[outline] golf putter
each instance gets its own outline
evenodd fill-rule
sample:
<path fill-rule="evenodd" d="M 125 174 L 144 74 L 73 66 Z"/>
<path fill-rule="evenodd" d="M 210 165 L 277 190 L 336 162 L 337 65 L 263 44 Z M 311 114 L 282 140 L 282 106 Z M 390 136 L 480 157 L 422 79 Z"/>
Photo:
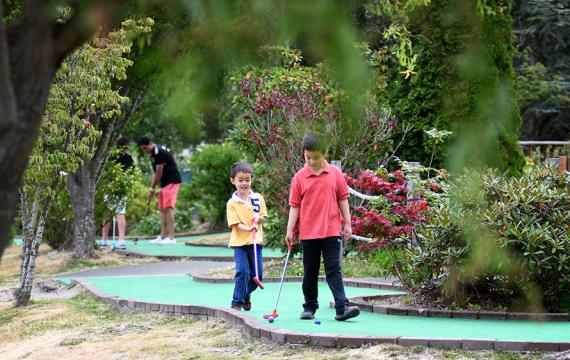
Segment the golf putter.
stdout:
<path fill-rule="evenodd" d="M 257 240 L 256 242 L 257 236 L 257 229 L 253 229 L 253 244 L 254 254 L 255 272 L 255 276 L 253 280 L 261 289 L 265 289 L 263 285 L 259 279 L 258 267 L 257 246 Z"/>
<path fill-rule="evenodd" d="M 279 301 L 283 285 L 285 275 L 287 266 L 289 261 L 291 250 L 292 245 L 289 243 L 286 245 L 288 246 L 288 250 L 285 261 L 281 276 L 279 288 L 278 293 L 276 300 L 274 309 L 272 313 L 263 316 L 264 319 L 274 318 L 274 319 L 278 317 L 277 308 Z"/>
<path fill-rule="evenodd" d="M 112 222 L 112 244 L 111 248 L 113 252 L 115 249 L 115 231 L 116 219 L 116 215 L 113 215 Z"/>

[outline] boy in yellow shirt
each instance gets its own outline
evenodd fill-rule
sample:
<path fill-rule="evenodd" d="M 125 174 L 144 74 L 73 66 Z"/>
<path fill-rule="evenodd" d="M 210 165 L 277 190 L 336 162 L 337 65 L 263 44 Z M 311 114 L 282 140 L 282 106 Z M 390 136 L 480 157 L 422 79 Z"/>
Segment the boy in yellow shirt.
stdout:
<path fill-rule="evenodd" d="M 226 208 L 228 225 L 231 229 L 231 233 L 229 247 L 233 248 L 236 266 L 235 285 L 231 307 L 236 310 L 244 309 L 248 312 L 251 308 L 250 295 L 258 286 L 253 279 L 255 275 L 255 258 L 257 258 L 257 263 L 259 279 L 261 282 L 263 273 L 262 258 L 263 231 L 262 226 L 267 217 L 266 205 L 262 195 L 251 190 L 252 176 L 252 169 L 246 162 L 237 162 L 232 165 L 230 182 L 237 188 L 227 203 Z M 253 234 L 253 229 L 257 230 L 257 257 L 254 253 Z"/>

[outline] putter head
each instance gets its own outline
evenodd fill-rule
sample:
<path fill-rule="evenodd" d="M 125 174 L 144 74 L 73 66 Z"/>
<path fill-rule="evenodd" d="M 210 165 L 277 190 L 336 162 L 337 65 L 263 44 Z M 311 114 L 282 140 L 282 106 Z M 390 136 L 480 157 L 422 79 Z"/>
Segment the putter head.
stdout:
<path fill-rule="evenodd" d="M 264 319 L 267 319 L 271 317 L 275 318 L 279 317 L 278 316 L 276 309 L 274 309 L 273 313 L 269 314 L 263 316 Z"/>

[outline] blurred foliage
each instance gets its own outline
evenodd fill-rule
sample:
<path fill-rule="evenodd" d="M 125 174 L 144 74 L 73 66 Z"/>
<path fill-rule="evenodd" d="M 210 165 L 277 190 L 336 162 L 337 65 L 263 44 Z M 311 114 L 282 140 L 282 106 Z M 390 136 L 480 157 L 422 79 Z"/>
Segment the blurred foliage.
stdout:
<path fill-rule="evenodd" d="M 227 228 L 226 209 L 226 204 L 235 190 L 235 186 L 230 183 L 230 173 L 231 167 L 236 161 L 244 160 L 244 156 L 236 147 L 229 143 L 222 144 L 206 144 L 198 146 L 192 155 L 190 162 L 190 168 L 192 173 L 193 179 L 188 188 L 188 193 L 183 197 L 190 202 L 192 207 L 196 209 L 199 219 L 203 222 L 207 222 L 210 228 L 218 230 Z M 254 176 L 252 186 L 252 190 L 260 192 L 256 187 L 256 179 Z"/>
<path fill-rule="evenodd" d="M 515 59 L 518 81 L 518 90 L 523 120 L 523 138 L 530 140 L 566 140 L 570 129 L 570 60 L 568 56 L 570 52 L 570 0 L 551 1 L 547 0 L 529 0 L 527 1 L 514 1 L 513 12 L 513 26 L 516 37 L 515 44 L 520 55 Z"/>
<path fill-rule="evenodd" d="M 134 64 L 129 68 L 125 85 L 129 90 L 130 98 L 140 100 L 140 107 L 129 122 L 124 135 L 133 139 L 137 139 L 143 135 L 149 135 L 155 143 L 164 144 L 177 153 L 181 149 L 186 147 L 191 143 L 197 143 L 204 137 L 217 138 L 217 133 L 213 135 L 204 132 L 207 125 L 198 114 L 197 110 L 182 109 L 177 115 L 165 110 L 165 105 L 175 86 L 179 85 L 176 78 L 172 80 L 164 79 L 163 75 L 173 67 L 190 45 L 187 40 L 188 29 L 191 25 L 181 0 L 180 1 L 154 2 L 147 7 L 144 3 L 133 5 L 127 12 L 133 16 L 142 17 L 152 13 L 155 24 L 149 37 L 137 39 L 139 47 L 134 47 L 130 57 Z"/>
<path fill-rule="evenodd" d="M 570 204 L 570 182 L 567 176 L 552 168 L 530 168 L 519 178 L 513 178 L 492 170 L 481 173 L 470 172 L 443 186 L 446 196 L 439 196 L 432 206 L 430 222 L 424 227 L 419 227 L 418 236 L 419 247 L 410 249 L 403 256 L 402 283 L 411 290 L 435 291 L 439 295 L 461 305 L 465 302 L 475 303 L 482 298 L 492 298 L 496 304 L 501 304 L 512 310 L 531 310 L 540 311 L 542 304 L 550 311 L 560 310 L 562 295 L 570 291 Z"/>
<path fill-rule="evenodd" d="M 357 115 L 359 95 L 369 85 L 367 69 L 358 52 L 353 51 L 357 38 L 357 32 L 353 25 L 352 13 L 359 3 L 340 3 L 329 0 L 310 2 L 299 0 L 285 2 L 264 0 L 194 1 L 179 0 L 166 3 L 154 1 L 140 1 L 130 9 L 129 15 L 155 14 L 156 25 L 150 46 L 145 43 L 145 49 L 133 71 L 136 88 L 147 90 L 142 108 L 149 111 L 137 120 L 145 132 L 152 133 L 158 142 L 166 142 L 176 149 L 176 135 L 191 135 L 193 141 L 203 138 L 212 139 L 219 136 L 227 125 L 219 114 L 223 112 L 223 103 L 219 101 L 227 74 L 246 65 L 263 63 L 264 59 L 258 50 L 263 46 L 289 43 L 294 44 L 299 43 L 312 59 L 326 60 L 332 70 L 332 75 L 351 99 L 343 105 L 345 112 Z M 176 121 L 178 131 L 160 134 L 168 128 L 160 125 L 169 120 Z M 144 131 L 133 126 L 129 131 L 134 137 Z"/>
<path fill-rule="evenodd" d="M 109 161 L 101 177 L 97 186 L 97 190 L 95 196 L 95 214 L 96 224 L 101 224 L 106 221 L 111 220 L 116 213 L 125 203 L 128 209 L 132 198 L 139 195 L 137 184 L 140 180 L 140 171 L 135 168 L 123 170 L 122 165 L 113 161 Z"/>
<path fill-rule="evenodd" d="M 513 80 L 510 5 L 510 1 L 492 2 L 477 2 L 458 0 L 408 1 L 386 7 L 383 0 L 374 0 L 366 9 L 366 20 L 363 26 L 369 34 L 377 34 L 369 39 L 371 46 L 370 61 L 377 65 L 377 90 L 380 98 L 384 98 L 400 122 L 414 125 L 397 155 L 401 158 L 410 161 L 418 161 L 427 164 L 431 156 L 431 147 L 424 131 L 434 128 L 453 131 L 456 145 L 437 154 L 434 159 L 434 166 L 439 167 L 449 159 L 447 166 L 458 169 L 466 166 L 493 166 L 518 173 L 524 165 L 521 154 L 516 143 L 520 121 L 517 105 L 511 94 Z M 401 73 L 401 61 L 395 61 L 387 49 L 395 46 L 408 49 L 403 53 L 414 61 L 414 71 Z M 407 38 L 410 43 L 400 38 Z"/>

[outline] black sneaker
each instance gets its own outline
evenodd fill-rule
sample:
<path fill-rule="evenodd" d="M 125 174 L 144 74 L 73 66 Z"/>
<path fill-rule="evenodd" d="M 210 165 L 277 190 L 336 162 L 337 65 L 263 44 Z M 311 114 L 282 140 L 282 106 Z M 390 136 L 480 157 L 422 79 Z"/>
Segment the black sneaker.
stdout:
<path fill-rule="evenodd" d="M 305 320 L 310 320 L 314 319 L 314 316 L 315 312 L 310 310 L 306 310 L 302 312 L 300 316 L 300 319 Z"/>
<path fill-rule="evenodd" d="M 250 298 L 246 298 L 245 302 L 243 306 L 243 310 L 248 311 L 250 311 L 252 306 L 251 303 Z"/>
<path fill-rule="evenodd" d="M 355 317 L 359 315 L 360 314 L 360 310 L 358 306 L 346 306 L 343 313 L 339 313 L 335 316 L 335 320 L 340 321 L 344 321 Z"/>

